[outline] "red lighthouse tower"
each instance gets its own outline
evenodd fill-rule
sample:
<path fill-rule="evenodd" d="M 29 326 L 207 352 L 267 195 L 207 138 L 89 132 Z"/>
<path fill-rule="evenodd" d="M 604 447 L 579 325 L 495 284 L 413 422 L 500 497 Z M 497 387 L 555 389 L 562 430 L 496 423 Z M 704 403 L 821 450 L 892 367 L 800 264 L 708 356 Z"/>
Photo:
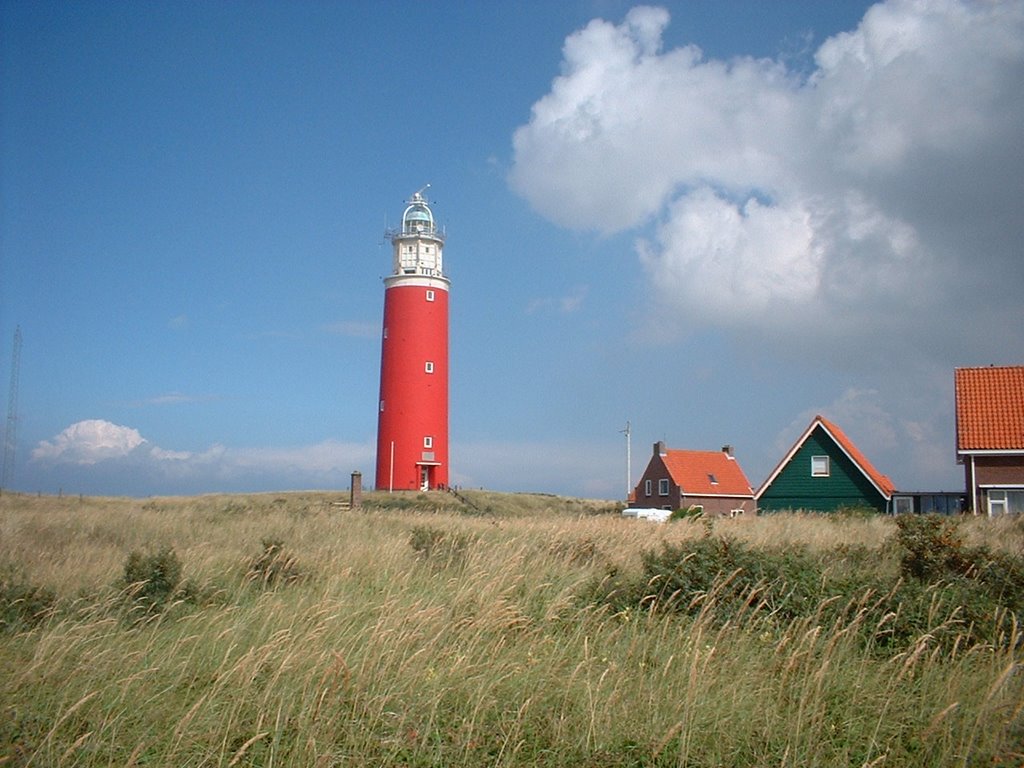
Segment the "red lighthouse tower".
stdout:
<path fill-rule="evenodd" d="M 375 483 L 377 490 L 428 490 L 448 486 L 448 313 L 449 279 L 444 275 L 442 257 L 445 235 L 437 227 L 424 193 L 425 186 L 408 200 L 400 228 L 387 231 L 393 247 L 393 272 L 385 278 L 379 410 Z"/>

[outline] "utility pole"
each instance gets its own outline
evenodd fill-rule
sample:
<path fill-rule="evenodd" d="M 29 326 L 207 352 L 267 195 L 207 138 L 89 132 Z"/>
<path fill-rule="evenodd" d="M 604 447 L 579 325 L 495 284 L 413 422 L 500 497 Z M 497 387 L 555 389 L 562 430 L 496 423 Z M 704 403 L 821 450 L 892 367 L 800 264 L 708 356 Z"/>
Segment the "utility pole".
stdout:
<path fill-rule="evenodd" d="M 8 406 L 5 434 L 2 470 L 0 474 L 0 491 L 8 489 L 13 476 L 17 438 L 17 412 L 18 390 L 22 337 L 20 326 L 17 326 L 14 334 Z"/>
<path fill-rule="evenodd" d="M 625 429 L 619 431 L 626 436 L 626 476 L 627 480 L 626 491 L 626 500 L 628 501 L 630 492 L 632 491 L 631 474 L 631 442 L 630 438 L 631 432 L 631 426 L 629 421 L 627 421 Z"/>

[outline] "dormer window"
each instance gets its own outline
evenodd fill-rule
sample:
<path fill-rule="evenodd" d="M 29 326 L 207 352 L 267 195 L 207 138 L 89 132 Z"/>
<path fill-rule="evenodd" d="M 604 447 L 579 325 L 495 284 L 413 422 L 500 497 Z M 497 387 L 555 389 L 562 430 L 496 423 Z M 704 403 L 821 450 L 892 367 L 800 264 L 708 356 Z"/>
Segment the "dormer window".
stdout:
<path fill-rule="evenodd" d="M 708 473 L 708 479 L 711 485 L 717 485 L 718 483 L 716 476 L 712 473 Z"/>

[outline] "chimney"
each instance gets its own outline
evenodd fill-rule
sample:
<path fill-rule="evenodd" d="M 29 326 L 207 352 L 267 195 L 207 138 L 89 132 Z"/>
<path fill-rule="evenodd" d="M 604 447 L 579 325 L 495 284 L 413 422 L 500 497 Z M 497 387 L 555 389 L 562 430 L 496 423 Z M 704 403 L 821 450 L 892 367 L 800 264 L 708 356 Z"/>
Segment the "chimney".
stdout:
<path fill-rule="evenodd" d="M 721 449 L 724 454 L 729 458 L 733 458 L 733 445 L 726 444 Z"/>
<path fill-rule="evenodd" d="M 654 457 L 667 455 L 667 450 L 664 441 L 659 441 L 654 444 Z"/>

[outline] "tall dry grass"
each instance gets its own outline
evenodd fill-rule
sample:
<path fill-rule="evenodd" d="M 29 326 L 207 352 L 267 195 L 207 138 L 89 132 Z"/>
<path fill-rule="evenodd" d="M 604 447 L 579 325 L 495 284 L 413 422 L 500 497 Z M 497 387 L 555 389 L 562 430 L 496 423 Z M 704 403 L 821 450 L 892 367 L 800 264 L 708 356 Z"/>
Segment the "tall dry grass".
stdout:
<path fill-rule="evenodd" d="M 46 499 L 5 495 L 0 501 L 0 563 L 59 596 L 53 617 L 36 627 L 0 635 L 0 762 L 13 765 L 506 766 L 920 766 L 1013 765 L 1023 760 L 1024 722 L 1019 640 L 948 651 L 927 631 L 888 656 L 869 652 L 861 640 L 870 595 L 851 598 L 839 613 L 825 605 L 781 627 L 754 604 L 724 622 L 716 613 L 716 586 L 686 615 L 607 609 L 580 597 L 609 570 L 635 569 L 642 550 L 723 533 L 757 548 L 791 543 L 826 552 L 839 543 L 876 549 L 880 568 L 895 568 L 891 521 L 790 516 L 661 526 L 590 513 L 554 499 L 548 511 L 494 496 L 491 514 L 463 514 L 431 497 L 418 509 L 369 508 L 340 513 L 319 493 L 262 496 L 140 500 Z M 130 551 L 171 545 L 200 598 L 148 615 L 127 612 L 121 574 Z M 307 578 L 267 589 L 245 577 L 246 568 L 267 538 L 279 540 Z M 971 540 L 1013 546 L 1018 527 L 992 532 L 971 521 Z M 935 632 L 957 616 L 934 615 Z"/>

